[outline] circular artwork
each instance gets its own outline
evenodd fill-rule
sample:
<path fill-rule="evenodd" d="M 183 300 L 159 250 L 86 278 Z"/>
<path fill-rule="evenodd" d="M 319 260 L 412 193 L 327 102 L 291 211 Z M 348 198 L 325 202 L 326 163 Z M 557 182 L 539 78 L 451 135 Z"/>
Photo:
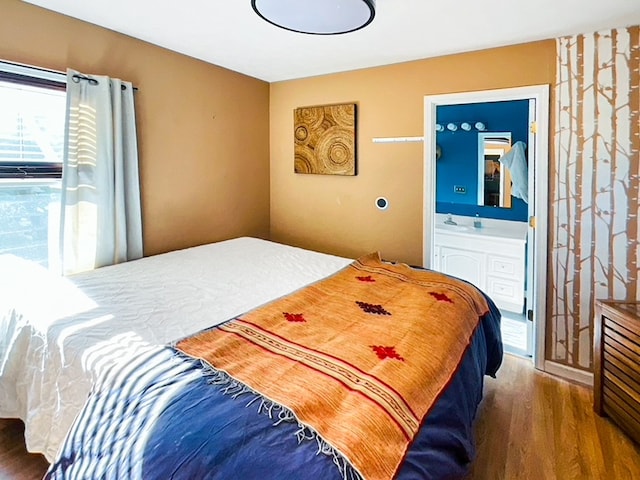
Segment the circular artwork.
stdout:
<path fill-rule="evenodd" d="M 355 175 L 356 145 L 355 133 L 356 117 L 356 104 L 351 104 L 297 108 L 294 113 L 294 172 L 299 173 L 345 175 Z"/>

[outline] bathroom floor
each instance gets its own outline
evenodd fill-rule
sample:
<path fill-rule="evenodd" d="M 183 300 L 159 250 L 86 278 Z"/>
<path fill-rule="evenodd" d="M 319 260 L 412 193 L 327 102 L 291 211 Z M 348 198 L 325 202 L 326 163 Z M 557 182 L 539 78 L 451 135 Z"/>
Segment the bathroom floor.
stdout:
<path fill-rule="evenodd" d="M 524 315 L 519 315 L 508 312 L 502 312 L 502 322 L 501 324 L 502 338 L 505 350 L 521 356 L 530 356 L 530 352 L 528 352 L 528 345 L 527 332 L 528 326 Z"/>

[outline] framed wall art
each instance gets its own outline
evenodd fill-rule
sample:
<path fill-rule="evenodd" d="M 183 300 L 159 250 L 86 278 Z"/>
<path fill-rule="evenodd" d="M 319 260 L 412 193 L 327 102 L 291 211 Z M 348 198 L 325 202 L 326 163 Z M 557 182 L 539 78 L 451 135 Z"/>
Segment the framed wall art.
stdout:
<path fill-rule="evenodd" d="M 295 173 L 356 176 L 356 103 L 295 108 L 294 113 L 294 169 Z"/>

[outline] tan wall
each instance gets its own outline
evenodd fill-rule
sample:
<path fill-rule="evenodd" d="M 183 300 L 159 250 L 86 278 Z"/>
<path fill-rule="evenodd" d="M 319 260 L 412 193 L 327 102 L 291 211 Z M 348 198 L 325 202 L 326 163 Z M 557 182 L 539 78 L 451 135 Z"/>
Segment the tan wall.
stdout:
<path fill-rule="evenodd" d="M 373 144 L 372 137 L 409 136 L 423 136 L 424 95 L 502 88 L 538 84 L 553 84 L 555 80 L 555 41 L 546 41 L 325 76 L 271 84 L 270 126 L 271 150 L 271 235 L 272 240 L 352 257 L 379 249 L 384 258 L 422 265 L 423 219 L 423 152 L 421 143 L 391 144 Z M 358 105 L 358 176 L 349 177 L 293 174 L 293 111 L 295 107 L 339 103 L 355 101 Z M 382 195 L 390 200 L 390 209 L 378 211 L 374 205 L 375 198 Z"/>
<path fill-rule="evenodd" d="M 267 83 L 175 53 L 105 29 L 14 0 L 0 0 L 0 59 L 64 71 L 68 67 L 87 73 L 108 75 L 133 82 L 139 89 L 136 95 L 145 253 L 147 255 L 242 235 L 250 235 L 269 238 L 269 87 Z"/>

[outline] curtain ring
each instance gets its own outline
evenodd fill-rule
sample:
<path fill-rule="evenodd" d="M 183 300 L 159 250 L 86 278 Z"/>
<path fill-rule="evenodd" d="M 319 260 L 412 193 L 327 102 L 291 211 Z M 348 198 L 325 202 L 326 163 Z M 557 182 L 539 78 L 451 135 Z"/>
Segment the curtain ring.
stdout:
<path fill-rule="evenodd" d="M 94 86 L 99 84 L 98 80 L 95 79 L 90 77 L 78 74 L 73 74 L 72 79 L 75 83 L 79 83 L 81 79 L 82 80 L 86 80 L 90 85 L 94 85 Z"/>

